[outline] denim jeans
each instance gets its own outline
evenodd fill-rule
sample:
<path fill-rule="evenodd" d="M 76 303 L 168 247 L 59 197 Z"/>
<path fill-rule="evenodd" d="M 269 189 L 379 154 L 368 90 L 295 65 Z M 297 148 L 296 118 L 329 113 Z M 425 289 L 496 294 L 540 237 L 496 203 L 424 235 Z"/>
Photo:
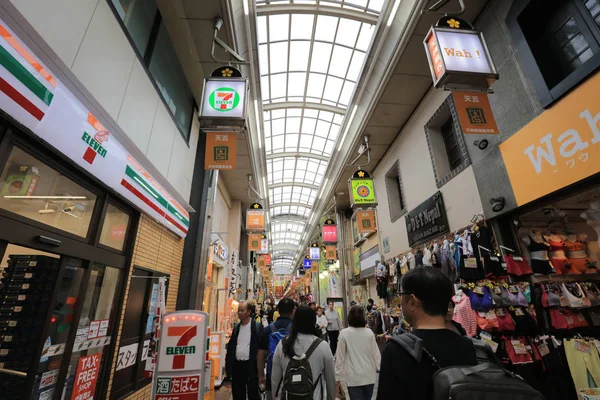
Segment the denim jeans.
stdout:
<path fill-rule="evenodd" d="M 374 388 L 374 384 L 367 385 L 348 387 L 348 392 L 351 400 L 371 400 L 373 395 Z"/>

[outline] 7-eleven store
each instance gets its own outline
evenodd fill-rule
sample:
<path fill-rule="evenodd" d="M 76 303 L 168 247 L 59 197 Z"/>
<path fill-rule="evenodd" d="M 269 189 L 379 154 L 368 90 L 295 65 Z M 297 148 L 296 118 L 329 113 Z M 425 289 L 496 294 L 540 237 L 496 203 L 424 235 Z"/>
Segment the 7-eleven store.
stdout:
<path fill-rule="evenodd" d="M 149 381 L 144 375 L 145 360 L 153 326 L 153 309 L 160 276 L 167 279 L 167 308 L 174 308 L 184 243 L 189 225 L 189 205 L 178 203 L 104 126 L 32 51 L 0 19 L 0 278 L 0 397 L 8 399 L 119 398 L 147 386 Z"/>

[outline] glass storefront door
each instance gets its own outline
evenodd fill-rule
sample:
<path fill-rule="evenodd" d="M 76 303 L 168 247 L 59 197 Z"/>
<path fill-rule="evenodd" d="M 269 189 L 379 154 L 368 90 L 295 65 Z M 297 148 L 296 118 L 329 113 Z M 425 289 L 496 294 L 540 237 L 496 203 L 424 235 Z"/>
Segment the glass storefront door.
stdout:
<path fill-rule="evenodd" d="M 122 273 L 119 269 L 100 264 L 11 244 L 0 244 L 0 389 L 0 393 L 11 399 L 73 399 L 81 395 L 93 398 L 98 380 L 107 364 L 111 334 L 114 329 L 115 310 Z"/>

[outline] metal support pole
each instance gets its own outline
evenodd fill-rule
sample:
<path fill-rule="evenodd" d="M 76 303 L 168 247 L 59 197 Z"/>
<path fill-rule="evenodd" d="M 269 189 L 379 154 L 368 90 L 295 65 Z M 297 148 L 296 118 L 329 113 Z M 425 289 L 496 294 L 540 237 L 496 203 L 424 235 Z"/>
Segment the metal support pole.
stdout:
<path fill-rule="evenodd" d="M 338 255 L 340 275 L 340 279 L 342 286 L 343 308 L 343 320 L 345 324 L 347 323 L 346 319 L 348 314 L 348 300 L 349 298 L 347 281 L 346 276 L 346 268 L 347 268 L 345 247 L 344 232 L 344 221 L 342 213 L 338 213 L 337 207 L 336 196 L 334 196 L 334 201 L 337 225 L 338 233 Z"/>

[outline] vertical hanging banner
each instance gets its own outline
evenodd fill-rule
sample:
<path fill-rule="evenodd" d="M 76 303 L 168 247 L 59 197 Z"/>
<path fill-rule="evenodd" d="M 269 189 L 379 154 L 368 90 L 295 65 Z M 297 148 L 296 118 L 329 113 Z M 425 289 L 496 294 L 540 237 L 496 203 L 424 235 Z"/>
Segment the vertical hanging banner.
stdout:
<path fill-rule="evenodd" d="M 313 262 L 309 258 L 305 258 L 303 264 L 303 268 L 306 269 L 311 269 L 312 267 Z"/>
<path fill-rule="evenodd" d="M 265 260 L 267 266 L 271 265 L 271 254 L 265 254 Z"/>
<path fill-rule="evenodd" d="M 206 132 L 206 139 L 205 162 L 205 170 L 236 170 L 237 135 L 234 132 Z"/>
<path fill-rule="evenodd" d="M 491 107 L 487 93 L 477 92 L 464 92 L 454 91 L 452 95 L 458 116 L 459 121 L 463 134 L 499 134 L 499 132 Z"/>
<path fill-rule="evenodd" d="M 263 232 L 265 229 L 265 211 L 262 205 L 258 203 L 253 203 L 249 208 L 246 213 L 246 230 L 250 232 Z"/>
<path fill-rule="evenodd" d="M 269 242 L 266 236 L 264 234 L 262 235 L 261 236 L 261 245 L 260 252 L 263 253 L 268 253 L 269 249 Z"/>
<path fill-rule="evenodd" d="M 257 267 L 260 269 L 265 269 L 267 266 L 266 261 L 266 257 L 263 255 L 259 255 L 257 258 Z"/>
<path fill-rule="evenodd" d="M 337 226 L 332 219 L 327 219 L 322 227 L 322 238 L 324 243 L 329 244 L 337 244 Z"/>
<path fill-rule="evenodd" d="M 336 246 L 326 246 L 326 259 L 329 260 L 336 260 L 337 258 L 337 250 Z"/>
<path fill-rule="evenodd" d="M 319 243 L 314 242 L 316 243 L 312 243 L 310 249 L 310 255 L 309 255 L 311 260 L 320 260 L 321 256 L 320 255 L 320 248 L 318 244 Z"/>
<path fill-rule="evenodd" d="M 350 203 L 352 207 L 373 207 L 377 205 L 377 202 L 375 194 L 373 179 L 367 171 L 363 170 L 357 170 L 349 180 Z"/>
<path fill-rule="evenodd" d="M 250 251 L 259 252 L 260 250 L 261 239 L 261 235 L 259 234 L 249 234 L 248 237 L 248 251 Z"/>
<path fill-rule="evenodd" d="M 375 223 L 375 212 L 372 210 L 361 210 L 356 213 L 357 226 L 358 234 L 372 233 L 377 231 Z"/>

